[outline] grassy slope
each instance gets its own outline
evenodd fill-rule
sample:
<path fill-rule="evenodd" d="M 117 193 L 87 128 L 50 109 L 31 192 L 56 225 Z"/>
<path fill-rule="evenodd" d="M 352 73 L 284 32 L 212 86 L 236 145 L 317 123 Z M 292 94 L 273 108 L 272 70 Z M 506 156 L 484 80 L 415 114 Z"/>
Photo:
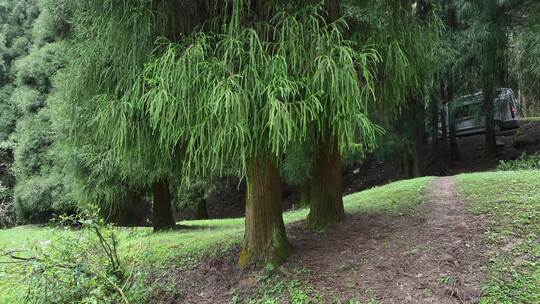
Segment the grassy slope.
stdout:
<path fill-rule="evenodd" d="M 481 173 L 461 175 L 457 177 L 459 191 L 464 197 L 473 211 L 478 214 L 488 214 L 492 220 L 491 227 L 487 237 L 497 249 L 493 260 L 490 280 L 485 287 L 487 295 L 481 303 L 540 303 L 540 171 L 520 171 L 518 172 L 501 172 Z"/>
<path fill-rule="evenodd" d="M 488 214 L 493 221 L 487 238 L 498 249 L 493 260 L 491 278 L 486 285 L 487 295 L 482 303 L 540 303 L 540 171 L 522 171 L 520 172 L 494 172 L 459 175 L 457 179 L 459 192 L 468 203 L 472 211 L 478 214 Z M 192 229 L 154 234 L 147 228 L 123 229 L 121 250 L 124 255 L 136 257 L 146 262 L 154 262 L 157 266 L 166 265 L 173 261 L 177 263 L 188 263 L 198 258 L 201 253 L 219 249 L 227 249 L 240 243 L 243 232 L 243 219 L 193 221 L 181 223 Z M 424 189 L 432 178 L 423 178 L 399 182 L 354 194 L 345 198 L 346 209 L 348 213 L 416 214 L 425 200 Z M 53 240 L 61 232 L 57 230 L 32 226 L 0 231 L 0 248 L 18 248 L 30 246 L 44 240 Z M 0 277 L 0 303 L 18 303 L 13 299 L 14 294 L 6 292 L 7 282 Z M 284 217 L 287 223 L 302 220 L 308 214 L 305 210 L 284 213 Z"/>
<path fill-rule="evenodd" d="M 225 220 L 190 221 L 180 223 L 188 228 L 182 230 L 153 234 L 149 228 L 122 229 L 121 234 L 122 240 L 120 249 L 123 255 L 134 257 L 157 266 L 168 265 L 172 260 L 176 263 L 188 263 L 198 259 L 201 254 L 213 250 L 226 250 L 240 243 L 243 235 L 244 225 L 243 219 L 229 219 Z M 396 182 L 382 187 L 378 187 L 348 196 L 344 198 L 346 213 L 382 213 L 396 215 L 417 213 L 420 207 L 425 201 L 424 190 L 432 178 L 427 177 L 413 180 Z M 55 237 L 62 231 L 34 226 L 25 226 L 7 230 L 0 230 L 0 248 L 22 248 L 35 245 L 48 240 L 54 241 Z M 16 303 L 15 298 L 17 291 L 12 290 L 8 291 L 8 287 L 17 282 L 2 280 L 0 271 L 0 303 Z M 307 209 L 284 213 L 286 224 L 304 219 L 307 215 Z"/>

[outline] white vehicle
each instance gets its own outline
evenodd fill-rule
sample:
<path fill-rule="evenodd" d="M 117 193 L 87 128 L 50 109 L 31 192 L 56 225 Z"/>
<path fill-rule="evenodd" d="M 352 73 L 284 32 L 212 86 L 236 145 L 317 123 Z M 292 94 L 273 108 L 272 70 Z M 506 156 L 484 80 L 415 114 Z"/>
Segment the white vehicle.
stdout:
<path fill-rule="evenodd" d="M 456 108 L 454 109 L 456 125 L 456 136 L 462 136 L 483 133 L 485 129 L 483 107 L 483 94 L 481 91 L 473 94 L 460 97 L 454 101 Z M 502 88 L 497 90 L 498 97 L 494 101 L 494 125 L 497 132 L 519 128 L 520 111 L 519 110 L 519 102 L 515 97 L 512 90 L 507 88 Z M 448 109 L 446 106 L 445 109 L 448 115 Z"/>

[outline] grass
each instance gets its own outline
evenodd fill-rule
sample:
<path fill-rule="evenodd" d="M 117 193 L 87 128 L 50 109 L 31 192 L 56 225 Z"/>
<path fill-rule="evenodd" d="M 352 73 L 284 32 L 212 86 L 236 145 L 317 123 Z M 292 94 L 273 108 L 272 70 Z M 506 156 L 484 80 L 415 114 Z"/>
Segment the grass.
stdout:
<path fill-rule="evenodd" d="M 234 219 L 195 221 L 188 221 L 179 223 L 186 228 L 179 230 L 153 234 L 150 228 L 120 228 L 120 252 L 124 257 L 137 259 L 155 267 L 169 267 L 173 263 L 178 266 L 197 262 L 203 254 L 218 253 L 239 245 L 242 239 L 244 228 L 244 218 Z M 418 179 L 398 182 L 350 195 L 344 198 L 346 213 L 371 213 L 395 215 L 407 215 L 418 214 L 422 205 L 425 201 L 423 193 L 432 178 L 428 177 Z M 23 226 L 6 230 L 0 230 L 0 249 L 24 249 L 33 246 L 39 246 L 40 242 L 54 241 L 60 233 L 77 233 L 77 231 L 68 231 L 36 226 Z M 16 282 L 2 279 L 0 270 L 0 303 L 16 303 L 17 294 L 22 291 L 8 287 L 16 286 Z M 305 219 L 308 213 L 308 209 L 303 209 L 284 213 L 284 219 L 287 224 Z M 300 292 L 292 292 L 292 297 L 301 298 Z"/>
<path fill-rule="evenodd" d="M 461 175 L 457 177 L 458 189 L 468 203 L 474 213 L 490 215 L 492 222 L 487 239 L 498 249 L 492 262 L 490 278 L 485 287 L 486 294 L 481 304 L 496 303 L 540 303 L 540 171 L 512 171 L 510 172 L 500 172 L 480 173 Z"/>
<path fill-rule="evenodd" d="M 521 121 L 526 122 L 540 122 L 540 117 L 536 116 L 533 116 L 529 117 L 525 117 L 521 119 Z"/>
<path fill-rule="evenodd" d="M 481 304 L 502 303 L 540 303 L 540 171 L 510 171 L 467 174 L 456 176 L 458 190 L 473 213 L 489 215 L 492 224 L 485 238 L 497 249 L 492 261 L 489 281 L 484 286 L 486 294 Z M 120 251 L 124 257 L 136 259 L 157 269 L 188 264 L 198 262 L 203 255 L 218 254 L 240 244 L 244 228 L 244 219 L 233 219 L 181 222 L 185 229 L 154 234 L 150 228 L 121 228 L 119 234 L 121 238 Z M 355 213 L 421 216 L 424 202 L 426 202 L 425 190 L 432 177 L 397 182 L 350 195 L 344 198 L 346 213 Z M 261 278 L 261 287 L 252 303 L 277 303 L 282 300 L 298 303 L 320 302 L 320 296 L 305 281 L 286 281 L 270 276 Z M 74 231 L 35 226 L 23 226 L 7 230 L 0 230 L 0 248 L 22 249 L 40 245 L 44 241 L 54 241 L 63 233 L 78 233 Z M 18 303 L 17 296 L 25 288 L 13 289 L 17 282 L 3 279 L 0 270 L 0 303 Z M 285 222 L 290 223 L 303 220 L 309 211 L 304 209 L 284 213 Z M 358 303 L 352 298 L 350 303 Z M 303 271 L 293 269 L 289 271 Z"/>

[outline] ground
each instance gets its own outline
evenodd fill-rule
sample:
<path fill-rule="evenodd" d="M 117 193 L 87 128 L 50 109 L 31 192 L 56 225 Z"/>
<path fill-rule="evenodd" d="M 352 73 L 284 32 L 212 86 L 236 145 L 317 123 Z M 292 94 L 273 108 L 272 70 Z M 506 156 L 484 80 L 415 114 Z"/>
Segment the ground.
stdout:
<path fill-rule="evenodd" d="M 540 272 L 537 261 L 540 257 L 539 233 L 540 199 L 540 172 L 504 172 L 473 174 L 422 180 L 426 186 L 407 188 L 408 181 L 388 185 L 394 189 L 376 188 L 349 197 L 349 202 L 359 195 L 361 201 L 370 195 L 379 196 L 381 202 L 395 202 L 381 205 L 399 206 L 399 209 L 379 208 L 360 208 L 350 214 L 345 222 L 332 228 L 325 235 L 306 230 L 302 222 L 291 223 L 288 227 L 289 236 L 296 252 L 283 267 L 255 272 L 242 272 L 235 268 L 236 251 L 232 250 L 219 258 L 208 259 L 197 265 L 179 270 L 163 277 L 164 282 L 174 283 L 174 296 L 166 298 L 158 297 L 155 303 L 231 303 L 231 299 L 241 303 L 479 303 L 540 303 Z M 501 199 L 505 200 L 508 208 L 516 210 L 516 214 L 502 213 L 492 205 Z M 519 261 L 519 265 L 505 265 L 509 254 Z M 528 241 L 516 241 L 514 235 L 526 234 Z M 416 203 L 402 205 L 401 199 L 412 200 Z M 516 227 L 519 218 L 524 222 Z"/>
<path fill-rule="evenodd" d="M 288 235 L 296 251 L 284 266 L 259 270 L 239 271 L 235 265 L 243 229 L 242 219 L 183 222 L 184 230 L 153 234 L 147 228 L 123 229 L 120 249 L 124 257 L 135 257 L 150 274 L 149 285 L 153 287 L 152 303 L 478 303 L 540 303 L 540 172 L 534 171 L 465 174 L 453 177 L 406 180 L 349 195 L 345 199 L 347 218 L 345 222 L 329 229 L 325 234 L 308 231 L 303 224 L 307 209 L 285 213 Z M 58 231 L 37 227 L 20 227 L 13 230 L 0 231 L 0 247 L 17 248 L 54 241 Z M 0 303 L 16 303 L 16 293 L 25 289 L 13 289 L 17 281 L 0 280 Z"/>
<path fill-rule="evenodd" d="M 475 216 L 468 211 L 456 191 L 454 177 L 434 179 L 425 191 L 429 201 L 420 204 L 421 208 L 410 209 L 404 214 L 382 214 L 362 213 L 350 215 L 346 221 L 334 227 L 324 235 L 307 230 L 302 222 L 295 223 L 289 226 L 288 233 L 296 252 L 283 267 L 282 280 L 298 283 L 298 288 L 306 288 L 305 297 L 318 297 L 318 301 L 332 303 L 345 303 L 352 301 L 386 303 L 476 303 L 482 297 L 481 284 L 487 275 L 488 259 L 486 245 L 481 239 L 487 228 L 487 222 L 483 217 Z M 238 299 L 244 300 L 254 296 L 249 293 L 257 284 L 259 274 L 236 271 L 233 259 L 221 263 L 214 260 L 199 267 L 178 273 L 174 278 L 187 278 L 204 269 L 195 282 L 208 281 L 201 285 L 186 282 L 178 287 L 186 292 L 182 300 L 195 303 L 229 303 L 231 295 L 231 287 L 236 287 Z M 219 288 L 219 282 L 227 282 L 226 288 Z M 265 298 L 264 292 L 256 297 Z M 276 297 L 285 302 L 290 299 Z"/>

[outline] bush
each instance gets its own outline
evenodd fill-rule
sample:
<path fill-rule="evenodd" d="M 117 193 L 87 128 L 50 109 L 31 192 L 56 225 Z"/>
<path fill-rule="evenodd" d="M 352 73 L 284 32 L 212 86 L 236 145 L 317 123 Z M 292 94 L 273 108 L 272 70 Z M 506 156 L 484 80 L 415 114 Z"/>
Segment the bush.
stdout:
<path fill-rule="evenodd" d="M 19 181 L 15 187 L 14 198 L 14 210 L 18 221 L 26 223 L 46 223 L 53 215 L 68 214 L 74 214 L 77 208 L 66 191 L 61 177 L 55 174 L 45 176 L 37 176 L 27 179 Z"/>
<path fill-rule="evenodd" d="M 516 160 L 508 161 L 501 161 L 498 167 L 498 170 L 503 171 L 531 170 L 540 170 L 540 153 L 530 155 L 524 154 Z"/>
<path fill-rule="evenodd" d="M 61 218 L 59 229 L 63 230 L 56 234 L 60 237 L 41 243 L 27 252 L 15 251 L 3 251 L 0 258 L 7 259 L 11 266 L 7 268 L 0 268 L 0 276 L 14 279 L 18 286 L 13 286 L 19 296 L 22 303 L 62 304 L 75 303 L 144 303 L 149 292 L 145 286 L 146 275 L 137 271 L 134 262 L 129 262 L 118 255 L 117 250 L 119 245 L 118 228 L 105 224 L 105 221 L 97 217 L 98 212 L 95 208 L 91 213 L 87 213 L 83 218 L 77 216 Z M 83 225 L 76 233 L 66 226 Z M 27 289 L 22 292 L 21 288 Z"/>
<path fill-rule="evenodd" d="M 11 227 L 15 222 L 9 191 L 9 189 L 5 187 L 0 183 L 0 229 L 5 228 Z"/>

